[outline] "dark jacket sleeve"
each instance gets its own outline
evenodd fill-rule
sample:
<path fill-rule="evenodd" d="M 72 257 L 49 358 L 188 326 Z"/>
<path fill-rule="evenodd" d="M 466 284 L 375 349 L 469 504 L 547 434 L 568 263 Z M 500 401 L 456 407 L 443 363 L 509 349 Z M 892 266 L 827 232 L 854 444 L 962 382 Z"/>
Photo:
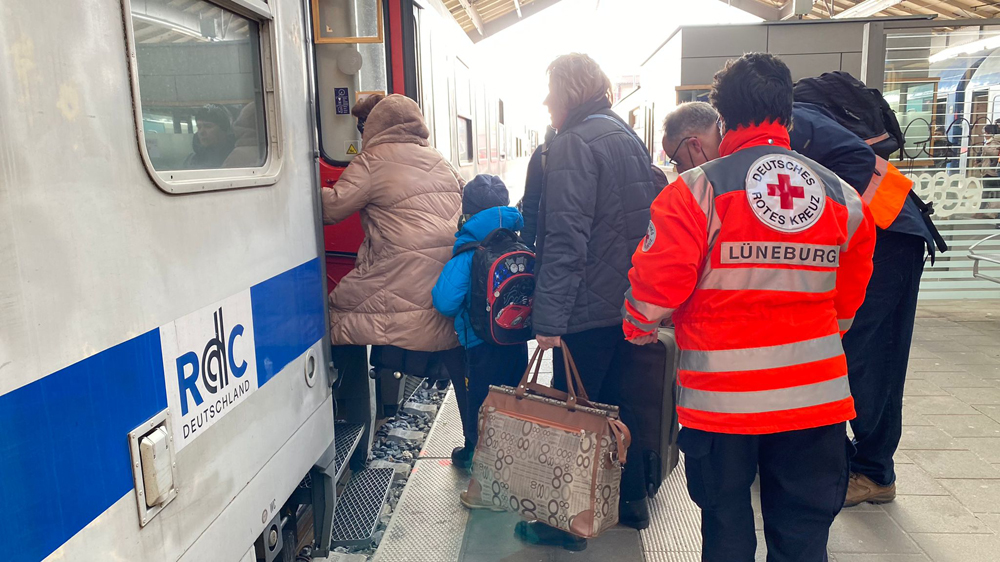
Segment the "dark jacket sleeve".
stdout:
<path fill-rule="evenodd" d="M 544 182 L 544 171 L 541 157 L 544 145 L 539 145 L 530 158 L 527 169 L 524 194 L 522 199 L 521 210 L 524 221 L 524 226 L 521 232 L 521 238 L 528 247 L 534 250 L 535 244 L 539 208 Z"/>
<path fill-rule="evenodd" d="M 870 147 L 859 137 L 825 114 L 821 108 L 808 104 L 796 103 L 793 110 L 793 123 L 790 133 L 792 149 L 829 169 L 854 188 L 859 193 L 863 193 L 869 184 L 876 165 L 876 156 Z"/>
<path fill-rule="evenodd" d="M 546 161 L 544 199 L 545 224 L 533 309 L 533 318 L 536 334 L 558 337 L 565 334 L 583 277 L 587 261 L 587 251 L 596 205 L 599 172 L 594 154 L 581 137 L 575 134 L 568 134 L 554 141 L 549 149 Z"/>

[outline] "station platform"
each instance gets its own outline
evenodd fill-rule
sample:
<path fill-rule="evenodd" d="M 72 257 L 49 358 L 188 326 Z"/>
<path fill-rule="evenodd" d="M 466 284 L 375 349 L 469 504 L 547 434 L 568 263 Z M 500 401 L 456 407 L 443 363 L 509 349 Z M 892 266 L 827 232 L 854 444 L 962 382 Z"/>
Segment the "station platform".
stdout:
<path fill-rule="evenodd" d="M 904 433 L 896 459 L 898 496 L 895 502 L 879 506 L 867 504 L 843 510 L 833 525 L 829 544 L 830 560 L 838 562 L 994 562 L 1000 559 L 1000 300 L 988 301 L 929 301 L 919 307 L 904 402 Z M 449 393 L 433 426 L 375 557 L 375 562 L 418 560 L 427 562 L 594 561 L 697 562 L 700 558 L 700 512 L 687 495 L 682 463 L 651 501 L 651 526 L 642 532 L 619 526 L 590 541 L 587 550 L 573 553 L 559 548 L 525 546 L 512 535 L 518 515 L 464 510 L 457 499 L 469 477 L 450 466 L 450 451 L 463 440 L 454 394 Z M 758 502 L 758 561 L 766 559 Z"/>

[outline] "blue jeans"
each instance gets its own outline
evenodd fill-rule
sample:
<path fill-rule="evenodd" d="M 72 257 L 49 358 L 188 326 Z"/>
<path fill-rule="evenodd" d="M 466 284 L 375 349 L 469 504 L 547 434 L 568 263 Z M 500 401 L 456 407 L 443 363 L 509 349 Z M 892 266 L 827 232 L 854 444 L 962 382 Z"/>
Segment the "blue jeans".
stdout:
<path fill-rule="evenodd" d="M 888 486 L 895 481 L 893 458 L 902 433 L 902 404 L 904 385 L 915 316 L 920 278 L 922 274 L 925 244 L 923 239 L 915 236 L 879 230 L 874 254 L 874 268 L 864 303 L 858 311 L 853 325 L 842 340 L 848 364 L 849 378 L 857 416 L 851 423 L 855 438 L 856 453 L 851 460 L 851 471 L 866 476 L 879 485 Z"/>
<path fill-rule="evenodd" d="M 486 399 L 491 385 L 516 387 L 520 382 L 528 363 L 528 352 L 526 343 L 515 345 L 494 345 L 487 342 L 466 350 L 467 362 L 467 418 L 464 424 L 465 432 L 465 446 L 474 448 L 478 440 L 478 421 L 479 411 Z"/>

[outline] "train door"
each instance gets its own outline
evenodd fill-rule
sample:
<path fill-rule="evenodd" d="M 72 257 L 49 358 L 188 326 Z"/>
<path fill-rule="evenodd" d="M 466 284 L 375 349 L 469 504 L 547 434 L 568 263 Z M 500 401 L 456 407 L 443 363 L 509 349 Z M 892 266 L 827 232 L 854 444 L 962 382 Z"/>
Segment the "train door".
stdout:
<path fill-rule="evenodd" d="M 361 150 L 361 136 L 351 110 L 358 101 L 369 95 L 387 93 L 387 68 L 383 4 L 382 0 L 311 0 L 317 100 L 320 180 L 323 186 L 333 186 L 343 170 Z M 363 238 L 359 215 L 355 215 L 340 224 L 324 227 L 328 289 L 332 291 L 342 277 L 353 268 L 357 250 Z"/>

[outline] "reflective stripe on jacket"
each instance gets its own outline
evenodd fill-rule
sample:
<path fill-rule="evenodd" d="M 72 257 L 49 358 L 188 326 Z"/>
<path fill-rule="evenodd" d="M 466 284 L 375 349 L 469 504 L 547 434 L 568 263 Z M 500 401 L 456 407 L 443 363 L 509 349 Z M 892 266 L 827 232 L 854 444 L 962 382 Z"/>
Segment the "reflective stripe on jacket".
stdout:
<path fill-rule="evenodd" d="M 625 336 L 630 339 L 651 333 L 663 322 L 673 320 L 680 352 L 678 413 L 681 425 L 718 433 L 761 434 L 817 427 L 853 419 L 854 411 L 840 339 L 863 301 L 871 270 L 875 238 L 873 219 L 856 191 L 820 165 L 790 150 L 786 128 L 768 124 L 727 133 L 720 150 L 724 157 L 683 174 L 654 201 L 648 234 L 634 255 L 623 312 Z"/>

